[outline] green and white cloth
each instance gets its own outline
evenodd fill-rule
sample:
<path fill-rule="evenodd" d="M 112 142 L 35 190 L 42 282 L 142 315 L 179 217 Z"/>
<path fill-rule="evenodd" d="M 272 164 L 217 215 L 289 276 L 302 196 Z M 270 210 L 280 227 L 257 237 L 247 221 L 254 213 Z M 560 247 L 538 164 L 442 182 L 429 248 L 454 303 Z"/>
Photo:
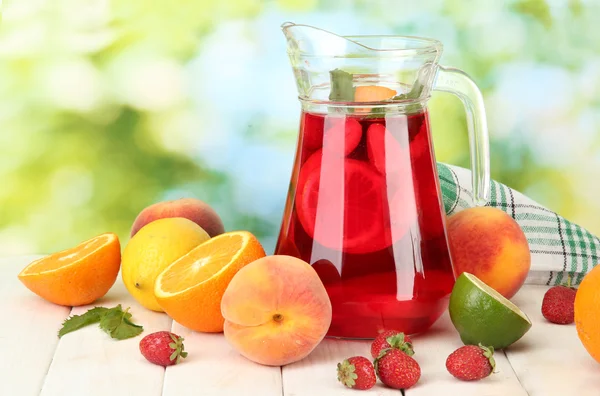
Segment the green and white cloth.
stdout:
<path fill-rule="evenodd" d="M 522 228 L 527 238 L 531 253 L 531 269 L 525 283 L 552 285 L 566 283 L 567 277 L 572 276 L 572 285 L 578 285 L 586 274 L 600 261 L 600 239 L 582 227 L 569 221 L 520 193 L 496 181 L 491 181 L 491 196 L 487 205 L 501 209 L 513 217 Z M 471 176 L 470 170 L 459 167 L 438 163 L 438 170 L 445 209 L 448 215 L 452 214 L 473 206 Z"/>

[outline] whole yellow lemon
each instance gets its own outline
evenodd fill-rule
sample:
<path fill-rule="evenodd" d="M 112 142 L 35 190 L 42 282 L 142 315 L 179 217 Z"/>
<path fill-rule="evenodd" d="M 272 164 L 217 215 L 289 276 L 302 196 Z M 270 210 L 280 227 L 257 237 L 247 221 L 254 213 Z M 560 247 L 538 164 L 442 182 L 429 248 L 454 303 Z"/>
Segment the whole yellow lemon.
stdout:
<path fill-rule="evenodd" d="M 131 295 L 143 306 L 153 311 L 164 312 L 156 300 L 154 294 L 154 286 L 156 278 L 165 268 L 197 246 L 211 238 L 198 224 L 184 218 L 164 218 L 149 223 L 140 229 L 125 247 L 122 258 L 121 269 L 123 282 Z"/>

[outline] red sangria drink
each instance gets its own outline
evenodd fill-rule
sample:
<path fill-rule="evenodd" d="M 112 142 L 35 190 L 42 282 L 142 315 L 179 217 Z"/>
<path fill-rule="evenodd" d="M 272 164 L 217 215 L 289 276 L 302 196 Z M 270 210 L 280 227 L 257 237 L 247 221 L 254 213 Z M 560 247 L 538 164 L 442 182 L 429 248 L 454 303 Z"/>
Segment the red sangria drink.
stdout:
<path fill-rule="evenodd" d="M 333 307 L 332 323 L 328 335 L 336 337 L 373 338 L 383 329 L 396 329 L 410 334 L 424 331 L 436 321 L 445 309 L 454 281 L 445 230 L 445 217 L 432 147 L 427 111 L 422 108 L 412 113 L 367 114 L 356 108 L 352 112 L 323 114 L 303 112 L 295 164 L 281 230 L 275 253 L 293 255 L 310 263 L 319 275 L 328 291 Z"/>
<path fill-rule="evenodd" d="M 281 27 L 287 43 L 286 47 L 302 109 L 299 139 L 285 211 L 275 253 L 296 256 L 310 263 L 325 284 L 333 306 L 333 317 L 328 335 L 346 338 L 374 338 L 381 329 L 392 329 L 412 333 L 422 332 L 434 323 L 445 310 L 454 280 L 445 230 L 445 216 L 429 128 L 427 104 L 434 90 L 455 94 L 465 106 L 472 167 L 473 205 L 480 206 L 487 204 L 490 190 L 489 142 L 483 97 L 476 84 L 463 70 L 439 65 L 443 47 L 436 39 L 391 35 L 358 35 L 342 36 L 319 27 L 285 22 Z"/>

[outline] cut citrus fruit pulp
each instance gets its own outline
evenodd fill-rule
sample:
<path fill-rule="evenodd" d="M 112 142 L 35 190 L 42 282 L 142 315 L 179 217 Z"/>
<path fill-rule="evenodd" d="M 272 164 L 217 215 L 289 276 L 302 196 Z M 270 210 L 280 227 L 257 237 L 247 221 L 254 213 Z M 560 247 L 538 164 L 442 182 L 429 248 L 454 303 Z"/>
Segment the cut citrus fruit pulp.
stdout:
<path fill-rule="evenodd" d="M 143 306 L 148 309 L 159 312 L 163 311 L 156 299 L 154 293 L 154 287 L 157 276 L 168 266 L 200 244 L 210 239 L 210 235 L 196 223 L 186 218 L 178 217 L 171 218 L 167 217 L 153 221 L 143 226 L 128 242 L 123 252 L 121 268 L 121 274 L 123 282 L 130 294 Z"/>
<path fill-rule="evenodd" d="M 355 89 L 354 102 L 375 102 L 383 100 L 390 99 L 398 93 L 394 90 L 386 87 L 380 86 L 371 85 L 369 86 L 357 86 Z"/>
<path fill-rule="evenodd" d="M 244 266 L 257 259 L 265 256 L 264 250 L 255 236 L 248 232 L 242 231 L 236 231 L 219 235 L 203 243 L 170 265 L 157 277 L 154 292 L 158 303 L 168 315 L 181 324 L 193 330 L 207 332 L 222 332 L 224 320 L 221 314 L 220 306 L 221 298 L 233 276 Z"/>
<path fill-rule="evenodd" d="M 347 252 L 362 253 L 381 249 L 390 245 L 389 236 L 386 238 L 383 215 L 385 204 L 384 200 L 385 188 L 383 178 L 365 162 L 352 159 L 335 159 L 341 163 L 322 167 L 320 153 L 317 152 L 307 160 L 302 169 L 298 185 L 299 196 L 296 204 L 299 220 L 308 234 L 318 242 L 327 247 Z"/>
<path fill-rule="evenodd" d="M 166 295 L 171 295 L 184 292 L 197 285 L 211 278 L 222 270 L 226 269 L 227 265 L 235 261 L 242 251 L 242 247 L 247 242 L 247 236 L 238 233 L 234 233 L 213 241 L 200 248 L 196 248 L 182 258 L 178 260 L 169 267 L 157 279 L 159 293 Z"/>
<path fill-rule="evenodd" d="M 452 322 L 459 333 L 464 345 L 476 345 L 480 343 L 487 346 L 492 346 L 497 349 L 503 349 L 520 339 L 530 328 L 532 324 L 528 317 L 518 307 L 495 290 L 487 285 L 475 276 L 464 271 L 457 279 L 450 297 L 449 312 Z"/>
<path fill-rule="evenodd" d="M 388 191 L 393 191 L 393 197 L 390 203 L 390 220 L 392 227 L 392 238 L 394 242 L 404 236 L 408 227 L 416 221 L 416 206 L 412 176 L 411 160 L 408 148 L 404 148 L 383 124 L 376 123 L 370 125 L 367 131 L 367 151 L 369 160 L 378 171 L 384 176 Z M 402 118 L 403 127 L 393 128 L 403 133 L 406 129 L 406 118 Z"/>
<path fill-rule="evenodd" d="M 377 123 L 369 126 L 367 133 L 367 151 L 369 160 L 380 173 L 388 175 L 387 180 L 389 184 L 402 186 L 406 184 L 412 176 L 410 155 L 408 147 L 403 147 L 389 131 L 384 125 Z"/>
<path fill-rule="evenodd" d="M 25 286 L 41 297 L 55 304 L 67 306 L 77 306 L 89 304 L 105 295 L 115 282 L 120 266 L 120 245 L 117 235 L 110 233 L 97 236 L 84 242 L 75 247 L 58 252 L 34 261 L 21 271 L 18 277 Z"/>

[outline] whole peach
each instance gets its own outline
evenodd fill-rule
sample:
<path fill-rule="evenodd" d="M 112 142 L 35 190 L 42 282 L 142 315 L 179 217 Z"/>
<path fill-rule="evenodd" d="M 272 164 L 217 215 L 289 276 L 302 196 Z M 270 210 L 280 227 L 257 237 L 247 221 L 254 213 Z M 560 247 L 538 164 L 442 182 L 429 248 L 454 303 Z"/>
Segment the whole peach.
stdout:
<path fill-rule="evenodd" d="M 519 225 L 511 216 L 498 208 L 486 207 L 476 207 L 467 209 L 447 217 L 447 232 L 454 271 L 456 278 L 463 272 L 470 272 L 508 299 L 514 296 L 524 283 L 531 265 L 531 255 L 526 237 Z"/>
<path fill-rule="evenodd" d="M 193 221 L 206 231 L 211 237 L 224 233 L 224 227 L 221 219 L 215 211 L 205 202 L 194 198 L 183 198 L 175 200 L 159 202 L 147 207 L 140 212 L 133 223 L 130 236 L 133 237 L 142 227 L 151 222 L 163 218 L 183 217 Z"/>
<path fill-rule="evenodd" d="M 259 259 L 245 266 L 233 278 L 223 296 L 221 303 L 221 310 L 225 320 L 224 335 L 227 340 L 240 354 L 259 364 L 274 366 L 286 365 L 302 359 L 312 352 L 324 337 L 330 326 L 332 317 L 332 307 L 325 288 L 314 269 L 307 263 L 297 258 L 283 255 L 274 255 Z"/>

